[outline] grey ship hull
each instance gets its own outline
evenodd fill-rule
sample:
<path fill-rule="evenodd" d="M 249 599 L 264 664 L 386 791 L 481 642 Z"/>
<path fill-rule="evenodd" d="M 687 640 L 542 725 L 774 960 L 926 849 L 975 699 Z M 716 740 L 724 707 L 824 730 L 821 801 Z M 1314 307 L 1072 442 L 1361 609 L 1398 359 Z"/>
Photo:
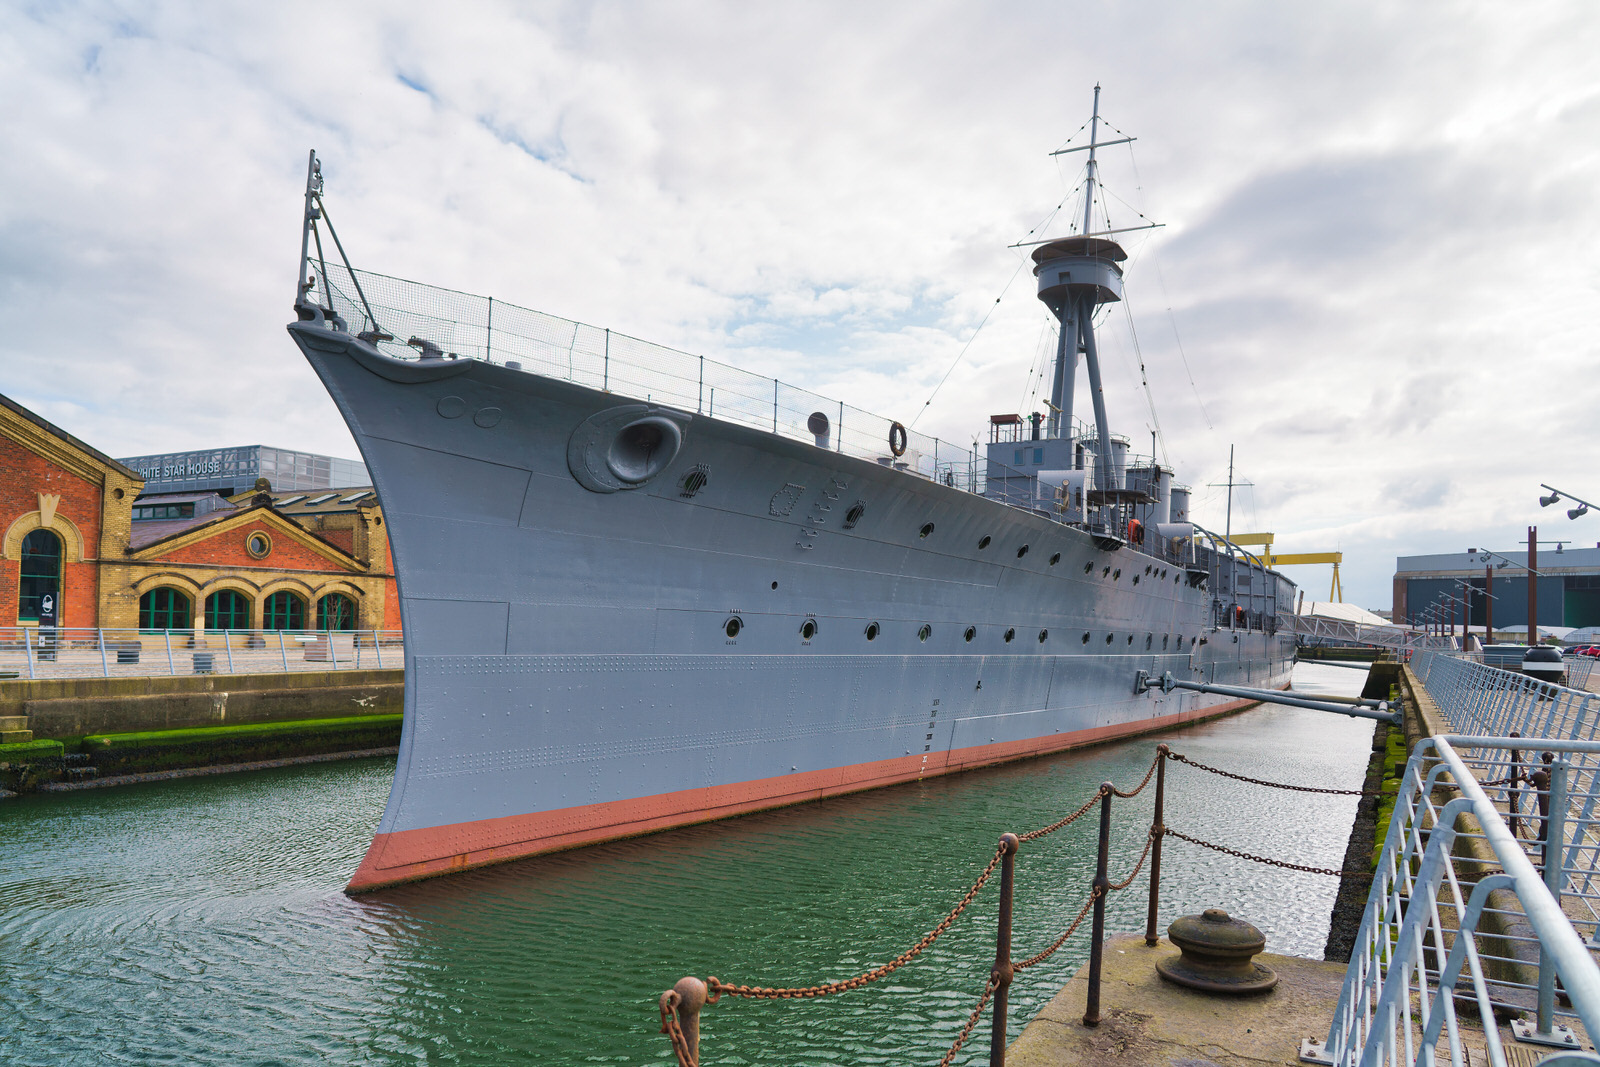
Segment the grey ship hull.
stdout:
<path fill-rule="evenodd" d="M 918 476 L 768 433 L 478 361 L 396 361 L 350 335 L 309 321 L 288 327 L 350 425 L 385 507 L 406 632 L 405 722 L 393 791 L 370 850 L 349 885 L 352 892 L 513 858 L 1056 751 L 1227 712 L 1242 702 L 1192 693 L 1133 693 L 1136 670 L 1254 686 L 1286 687 L 1294 651 L 1288 634 L 1212 629 L 1212 593 L 1191 584 L 1180 565 L 1122 545 L 1103 546 L 1083 530 Z M 603 458 L 617 425 L 652 413 L 677 425 L 682 443 L 655 476 L 610 492 Z"/>

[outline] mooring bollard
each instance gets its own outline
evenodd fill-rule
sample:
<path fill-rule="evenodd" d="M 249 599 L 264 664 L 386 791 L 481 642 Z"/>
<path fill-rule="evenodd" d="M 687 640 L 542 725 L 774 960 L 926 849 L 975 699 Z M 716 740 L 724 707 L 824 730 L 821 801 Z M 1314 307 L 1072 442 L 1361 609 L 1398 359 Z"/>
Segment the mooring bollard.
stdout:
<path fill-rule="evenodd" d="M 1090 956 L 1087 1001 L 1083 1024 L 1088 1027 L 1097 1027 L 1100 1022 L 1100 984 L 1103 948 L 1105 898 L 1109 885 L 1107 874 L 1112 797 L 1114 787 L 1109 781 L 1101 785 L 1101 812 L 1096 873 L 1091 891 L 1094 895 L 1091 952 Z"/>
<path fill-rule="evenodd" d="M 1160 943 L 1157 927 L 1162 842 L 1165 835 L 1164 816 L 1164 789 L 1165 767 L 1170 749 L 1163 743 L 1157 746 L 1158 763 L 1151 831 L 1151 866 L 1145 942 L 1148 947 L 1154 947 Z"/>
<path fill-rule="evenodd" d="M 1014 861 L 1020 842 L 1016 834 L 1007 832 L 1001 836 L 999 844 L 1003 852 L 995 961 L 990 978 L 996 983 L 993 1004 L 990 1061 L 991 1067 L 1004 1067 L 1006 1047 L 1008 991 L 1015 973 L 1010 958 L 1012 923 Z"/>
<path fill-rule="evenodd" d="M 687 1067 L 695 1067 L 698 1063 L 699 1029 L 699 1015 L 708 998 L 706 983 L 698 978 L 687 976 L 678 981 L 673 988 L 663 993 L 659 999 L 663 1032 L 668 1034 L 680 1062 Z"/>

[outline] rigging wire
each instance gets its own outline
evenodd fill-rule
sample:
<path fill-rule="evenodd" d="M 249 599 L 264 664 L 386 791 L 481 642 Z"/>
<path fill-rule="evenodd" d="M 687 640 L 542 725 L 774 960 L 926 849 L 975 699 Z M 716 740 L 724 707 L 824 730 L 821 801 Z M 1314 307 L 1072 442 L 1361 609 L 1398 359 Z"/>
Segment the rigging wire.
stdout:
<path fill-rule="evenodd" d="M 1019 261 L 1017 268 L 962 347 L 922 407 L 912 419 L 908 428 L 914 429 L 921 417 L 926 411 L 963 358 L 1021 272 L 1028 261 L 1028 257 L 1022 256 Z M 1028 231 L 1023 240 L 1049 225 L 1060 211 L 1067 199 L 1063 198 L 1047 215 L 1043 220 Z"/>
<path fill-rule="evenodd" d="M 1205 421 L 1208 430 L 1215 434 L 1215 426 L 1200 394 L 1186 355 L 1169 294 L 1166 288 L 1158 256 L 1152 251 L 1152 257 L 1168 319 L 1183 366 L 1197 404 Z M 1136 189 L 1142 190 L 1142 180 L 1137 165 L 1136 156 L 1129 142 L 1128 147 L 1130 163 L 1134 173 Z"/>

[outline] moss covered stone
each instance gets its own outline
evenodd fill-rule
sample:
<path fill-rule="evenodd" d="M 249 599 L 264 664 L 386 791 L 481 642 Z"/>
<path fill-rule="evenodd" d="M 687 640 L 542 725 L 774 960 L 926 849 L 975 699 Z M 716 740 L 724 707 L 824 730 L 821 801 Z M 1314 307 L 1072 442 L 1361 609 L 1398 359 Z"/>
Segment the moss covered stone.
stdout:
<path fill-rule="evenodd" d="M 34 740 L 30 741 L 6 744 L 0 744 L 0 761 L 23 761 L 44 758 L 59 757 L 63 755 L 64 747 L 61 742 L 50 740 Z"/>
<path fill-rule="evenodd" d="M 101 776 L 234 763 L 244 763 L 329 753 L 390 747 L 398 743 L 402 716 L 397 714 L 260 723 L 85 736 L 79 744 Z"/>

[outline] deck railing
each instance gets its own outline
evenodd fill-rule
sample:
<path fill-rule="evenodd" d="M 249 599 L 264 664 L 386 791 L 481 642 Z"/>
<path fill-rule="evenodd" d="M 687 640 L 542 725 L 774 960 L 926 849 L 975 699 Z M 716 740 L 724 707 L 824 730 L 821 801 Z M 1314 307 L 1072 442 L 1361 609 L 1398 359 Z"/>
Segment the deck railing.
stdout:
<path fill-rule="evenodd" d="M 16 627 L 0 629 L 0 679 L 27 679 L 208 674 L 248 674 L 365 669 L 401 669 L 405 663 L 402 631 L 177 630 Z"/>

